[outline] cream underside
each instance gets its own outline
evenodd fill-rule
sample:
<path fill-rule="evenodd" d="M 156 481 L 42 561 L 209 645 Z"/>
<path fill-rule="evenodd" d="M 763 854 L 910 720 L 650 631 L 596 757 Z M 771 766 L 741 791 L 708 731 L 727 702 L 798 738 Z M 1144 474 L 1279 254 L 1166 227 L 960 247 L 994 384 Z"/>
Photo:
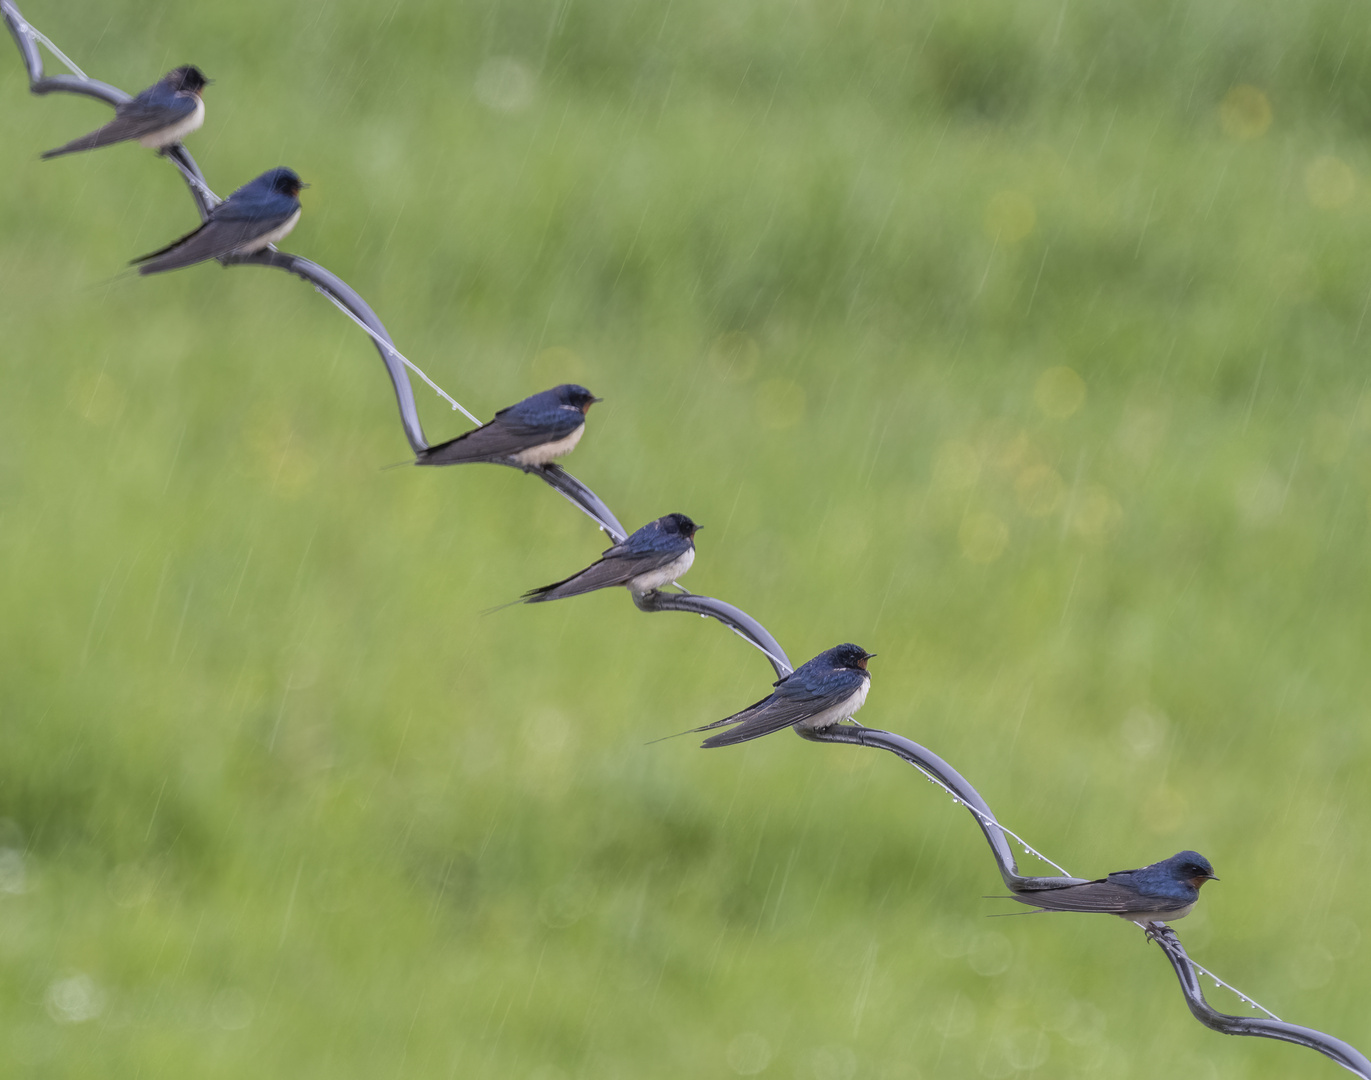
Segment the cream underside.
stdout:
<path fill-rule="evenodd" d="M 204 99 L 197 99 L 195 110 L 189 115 L 171 126 L 141 137 L 138 141 L 143 147 L 151 149 L 160 149 L 179 141 L 202 126 L 205 114 Z"/>
<path fill-rule="evenodd" d="M 250 254 L 261 250 L 270 244 L 275 243 L 284 238 L 294 228 L 300 217 L 301 212 L 298 208 L 289 219 L 276 229 L 257 238 L 237 248 L 235 252 L 243 254 Z"/>
<path fill-rule="evenodd" d="M 663 587 L 684 575 L 693 563 L 695 552 L 693 546 L 671 563 L 659 569 L 642 574 L 630 580 L 627 585 L 630 590 L 640 594 Z"/>
<path fill-rule="evenodd" d="M 561 439 L 524 450 L 510 456 L 510 459 L 520 465 L 534 466 L 545 464 L 572 451 L 576 447 L 584 432 L 585 426 L 583 422 L 569 434 Z"/>
<path fill-rule="evenodd" d="M 1195 905 L 1193 903 L 1180 909 L 1176 909 L 1149 913 L 1131 913 L 1120 916 L 1141 926 L 1145 926 L 1148 922 L 1158 922 L 1178 919 L 1188 915 Z"/>
<path fill-rule="evenodd" d="M 813 730 L 820 730 L 830 727 L 850 718 L 864 704 L 870 685 L 870 678 L 866 677 L 858 690 L 842 702 L 819 714 L 800 722 L 795 726 Z"/>

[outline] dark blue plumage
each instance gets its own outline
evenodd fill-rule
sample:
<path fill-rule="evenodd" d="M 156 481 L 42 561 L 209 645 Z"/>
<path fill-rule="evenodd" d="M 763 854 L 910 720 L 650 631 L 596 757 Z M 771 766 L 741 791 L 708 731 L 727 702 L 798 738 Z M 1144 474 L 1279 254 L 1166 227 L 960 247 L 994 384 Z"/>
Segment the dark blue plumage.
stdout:
<path fill-rule="evenodd" d="M 776 682 L 774 692 L 741 712 L 691 731 L 703 731 L 734 724 L 730 730 L 708 738 L 701 745 L 706 748 L 732 745 L 796 725 L 815 730 L 827 728 L 850 718 L 864 703 L 870 684 L 867 662 L 874 655 L 853 644 L 843 644 L 827 650 L 803 664 L 790 675 Z"/>
<path fill-rule="evenodd" d="M 522 597 L 526 603 L 534 603 L 578 595 L 601 588 L 623 585 L 640 595 L 678 580 L 692 565 L 695 553 L 693 537 L 700 527 L 684 514 L 672 513 L 643 526 L 623 541 L 606 550 L 600 559 L 584 570 L 562 581 L 531 590 Z"/>
<path fill-rule="evenodd" d="M 202 90 L 210 81 L 193 65 L 184 65 L 173 70 L 129 101 L 116 107 L 116 117 L 96 130 L 42 155 L 46 159 L 138 138 L 142 146 L 160 150 L 175 143 L 202 125 L 204 116 Z"/>
<path fill-rule="evenodd" d="M 1187 850 L 1154 864 L 1138 869 L 1110 873 L 1106 878 L 1084 883 L 1016 894 L 1013 899 L 1045 911 L 1069 911 L 1113 914 L 1143 924 L 1181 918 L 1188 914 L 1198 899 L 1200 887 L 1208 880 L 1216 880 L 1209 860 L 1196 852 Z"/>
<path fill-rule="evenodd" d="M 490 462 L 510 463 L 523 467 L 544 465 L 574 449 L 584 431 L 585 418 L 590 406 L 601 400 L 579 385 L 564 384 L 531 396 L 498 412 L 490 422 L 453 439 L 418 452 L 415 464 L 436 466 L 459 463 Z"/>
<path fill-rule="evenodd" d="M 292 169 L 278 166 L 241 187 L 210 211 L 208 219 L 197 229 L 164 248 L 132 260 L 142 274 L 158 273 L 233 254 L 249 254 L 281 239 L 295 226 L 300 214 L 299 192 L 306 186 Z"/>

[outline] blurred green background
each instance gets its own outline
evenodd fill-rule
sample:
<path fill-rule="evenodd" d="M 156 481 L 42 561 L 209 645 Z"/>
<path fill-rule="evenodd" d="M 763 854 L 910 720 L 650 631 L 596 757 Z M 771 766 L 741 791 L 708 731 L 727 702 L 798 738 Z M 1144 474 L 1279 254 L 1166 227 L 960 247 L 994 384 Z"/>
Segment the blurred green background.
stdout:
<path fill-rule="evenodd" d="M 1179 931 L 1194 955 L 1281 1015 L 1371 1048 L 1369 935 L 1371 376 L 1371 26 L 1354 3 L 985 0 L 909 5 L 675 0 L 671 3 L 28 3 L 21 10 L 92 75 L 134 92 L 187 60 L 217 79 L 191 149 L 220 194 L 281 163 L 313 183 L 289 248 L 329 266 L 369 299 L 406 353 L 479 416 L 566 379 L 604 396 L 569 464 L 632 527 L 676 509 L 706 525 L 687 587 L 735 602 L 764 622 L 798 662 L 844 639 L 880 653 L 863 722 L 907 734 L 954 762 L 1009 824 L 1078 875 L 1135 867 L 1193 846 L 1221 875 Z M 175 171 L 133 145 L 42 163 L 37 156 L 108 117 L 95 101 L 29 96 L 16 49 L 0 43 L 0 605 L 0 1057 L 32 1077 L 940 1077 L 1342 1076 L 1312 1052 L 1259 1039 L 1223 1039 L 1192 1021 L 1162 955 L 1113 918 L 986 918 L 1011 908 L 969 815 L 891 756 L 777 736 L 718 754 L 655 739 L 726 715 L 763 695 L 772 676 L 763 658 L 713 621 L 639 614 L 621 591 L 482 617 L 480 611 L 585 565 L 605 544 L 587 520 L 539 482 L 498 468 L 383 471 L 408 456 L 386 378 L 365 336 L 304 284 L 274 272 L 204 266 L 144 281 L 120 268 L 196 224 Z M 419 387 L 434 442 L 467 425 Z"/>

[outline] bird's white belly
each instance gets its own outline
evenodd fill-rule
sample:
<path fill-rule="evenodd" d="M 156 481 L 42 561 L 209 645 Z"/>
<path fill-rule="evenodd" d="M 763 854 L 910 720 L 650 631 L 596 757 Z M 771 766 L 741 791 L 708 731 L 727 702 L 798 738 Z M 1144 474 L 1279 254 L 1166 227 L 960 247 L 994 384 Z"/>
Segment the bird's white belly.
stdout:
<path fill-rule="evenodd" d="M 1146 912 L 1134 912 L 1121 915 L 1126 920 L 1133 921 L 1142 927 L 1151 922 L 1162 922 L 1175 920 L 1184 917 L 1189 914 L 1195 905 L 1192 903 L 1181 908 L 1160 911 Z"/>
<path fill-rule="evenodd" d="M 870 685 L 870 678 L 866 677 L 856 691 L 845 700 L 820 713 L 800 722 L 795 726 L 813 730 L 822 730 L 847 720 L 864 704 Z"/>
<path fill-rule="evenodd" d="M 205 114 L 204 99 L 198 99 L 194 112 L 170 126 L 144 136 L 138 140 L 143 147 L 151 149 L 160 149 L 177 142 L 202 126 Z"/>
<path fill-rule="evenodd" d="M 510 456 L 510 460 L 520 465 L 531 466 L 543 465 L 569 453 L 576 447 L 585 430 L 585 424 L 581 423 L 569 434 L 561 439 L 524 450 Z"/>
<path fill-rule="evenodd" d="M 692 566 L 696 551 L 691 547 L 671 563 L 661 568 L 641 574 L 627 582 L 627 587 L 634 592 L 641 594 L 660 588 L 675 581 Z"/>
<path fill-rule="evenodd" d="M 250 254 L 262 250 L 269 245 L 277 242 L 284 238 L 294 228 L 300 217 L 301 212 L 298 208 L 293 215 L 277 228 L 243 245 L 236 249 L 237 253 L 244 254 Z"/>

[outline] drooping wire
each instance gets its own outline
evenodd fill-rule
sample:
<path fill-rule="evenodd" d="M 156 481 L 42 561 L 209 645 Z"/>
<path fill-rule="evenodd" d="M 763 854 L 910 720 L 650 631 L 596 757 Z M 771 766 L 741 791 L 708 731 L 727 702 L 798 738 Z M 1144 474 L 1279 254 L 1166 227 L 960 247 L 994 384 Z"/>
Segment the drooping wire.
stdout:
<path fill-rule="evenodd" d="M 1182 987 L 1198 1020 L 1207 1027 L 1233 1034 L 1255 1035 L 1294 1042 L 1322 1052 L 1352 1072 L 1371 1080 L 1371 1063 L 1352 1047 L 1324 1033 L 1289 1025 L 1259 1003 L 1190 958 L 1183 952 L 1172 928 L 1153 923 L 1158 929 L 1147 931 L 1154 940 L 1163 935 L 1168 936 L 1192 971 L 1206 976 L 1289 1031 L 1224 1026 L 1220 1021 L 1242 1022 L 1244 1018 L 1215 1013 L 1197 989 L 1198 1006 L 1183 979 Z M 642 610 L 688 610 L 717 619 L 761 650 L 783 677 L 791 667 L 776 641 L 754 619 L 725 602 L 688 593 L 683 597 L 660 593 L 645 602 L 634 596 Z M 993 829 L 1017 840 L 1025 852 L 1069 876 L 1068 871 L 1027 843 L 1021 836 L 999 823 L 995 816 L 975 804 L 986 804 L 969 784 L 964 792 L 957 791 L 938 775 L 936 767 L 915 752 L 841 736 L 837 740 L 894 750 L 975 817 L 989 837 Z M 35 51 L 36 71 L 20 40 L 21 36 L 43 45 L 81 81 L 101 88 L 93 95 L 109 101 L 110 90 L 89 77 L 47 37 L 27 22 L 11 0 L 0 0 L 0 9 L 26 61 L 31 85 L 37 88 L 44 78 L 40 58 Z M 333 293 L 316 280 L 308 279 L 320 293 L 369 335 L 377 348 L 399 361 L 418 376 L 452 407 L 478 425 L 482 423 Z M 182 149 L 171 158 L 191 187 L 210 208 L 221 201 L 199 175 L 192 158 Z M 553 486 L 596 520 L 596 514 L 554 482 Z M 836 741 L 823 732 L 803 733 L 815 741 Z M 1175 954 L 1163 941 L 1158 941 L 1175 964 Z M 48 84 L 43 90 L 75 88 Z M 869 734 L 890 735 L 873 729 L 859 729 Z M 1205 1017 L 1199 1007 L 1207 1008 L 1214 1018 Z M 917 746 L 895 736 L 902 744 Z"/>

